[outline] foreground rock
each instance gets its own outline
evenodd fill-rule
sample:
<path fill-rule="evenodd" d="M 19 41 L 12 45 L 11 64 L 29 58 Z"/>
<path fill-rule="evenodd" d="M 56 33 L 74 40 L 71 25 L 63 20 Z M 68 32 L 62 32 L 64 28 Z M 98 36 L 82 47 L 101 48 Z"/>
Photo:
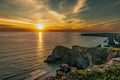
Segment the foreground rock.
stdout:
<path fill-rule="evenodd" d="M 53 51 L 52 54 L 53 55 L 48 56 L 48 57 L 45 61 L 45 62 L 50 63 L 55 63 L 63 61 L 61 60 L 63 59 L 67 62 L 69 62 L 70 58 L 71 59 L 69 55 L 70 55 L 69 52 L 70 54 L 70 49 L 66 47 L 62 46 L 56 46 Z M 65 59 L 66 58 L 68 59 Z"/>
<path fill-rule="evenodd" d="M 111 65 L 113 64 L 109 65 L 107 64 L 101 65 L 97 66 L 99 65 L 96 65 L 89 69 L 83 70 L 78 70 L 74 68 L 68 73 L 65 73 L 61 71 L 57 72 L 56 73 L 55 80 L 120 80 L 120 62 L 115 65 Z"/>
<path fill-rule="evenodd" d="M 120 78 L 119 73 L 120 75 L 120 57 L 116 58 L 113 58 L 105 64 L 99 65 L 94 65 L 92 68 L 84 70 L 77 70 L 76 68 L 72 67 L 67 64 L 62 64 L 58 70 L 56 70 L 56 74 L 53 78 L 53 75 L 51 79 L 51 77 L 49 77 L 44 80 L 110 80 L 108 79 L 113 80 L 119 80 Z"/>
<path fill-rule="evenodd" d="M 85 69 L 90 68 L 94 65 L 98 65 L 103 64 L 107 62 L 113 58 L 114 57 L 120 57 L 120 49 L 109 48 L 95 47 L 90 48 L 77 46 L 72 46 L 72 49 L 66 48 L 68 47 L 60 46 L 56 46 L 51 55 L 49 56 L 48 57 L 45 61 L 45 62 L 50 63 L 62 63 L 69 64 L 69 65 L 77 68 L 78 69 Z"/>
<path fill-rule="evenodd" d="M 116 34 L 115 40 L 120 43 L 120 34 L 118 34 L 117 36 Z"/>
<path fill-rule="evenodd" d="M 62 64 L 61 66 L 60 64 L 60 69 L 56 70 L 59 71 L 61 71 L 65 73 L 67 73 L 71 71 L 71 67 L 67 64 Z"/>

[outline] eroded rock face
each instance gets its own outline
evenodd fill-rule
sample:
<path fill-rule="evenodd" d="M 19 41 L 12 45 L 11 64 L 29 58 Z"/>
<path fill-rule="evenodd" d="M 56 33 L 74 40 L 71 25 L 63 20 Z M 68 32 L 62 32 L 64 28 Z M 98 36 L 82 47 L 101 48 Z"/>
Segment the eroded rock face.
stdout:
<path fill-rule="evenodd" d="M 63 61 L 64 58 L 64 61 L 66 57 L 70 56 L 69 55 L 70 49 L 66 47 L 62 46 L 56 46 L 53 51 L 51 55 L 49 56 L 48 57 L 45 61 L 45 62 L 50 63 L 55 63 Z M 67 59 L 68 59 L 69 58 L 67 58 Z M 67 62 L 67 61 L 66 60 L 66 62 Z"/>
<path fill-rule="evenodd" d="M 114 37 L 108 37 L 108 45 L 113 46 L 115 46 L 114 39 Z"/>
<path fill-rule="evenodd" d="M 120 51 L 120 50 L 116 51 L 114 50 L 113 52 L 112 48 L 107 48 L 95 47 L 91 48 L 76 46 L 72 46 L 72 49 L 67 48 L 67 47 L 62 46 L 59 46 L 55 47 L 55 48 L 50 56 L 49 55 L 45 62 L 50 63 L 65 63 L 70 65 L 79 69 L 84 69 L 91 68 L 92 66 L 97 64 L 98 65 L 106 63 L 108 61 L 117 55 L 118 58 L 120 56 L 118 55 Z"/>
<path fill-rule="evenodd" d="M 116 41 L 120 43 L 120 34 L 116 36 L 115 39 Z"/>

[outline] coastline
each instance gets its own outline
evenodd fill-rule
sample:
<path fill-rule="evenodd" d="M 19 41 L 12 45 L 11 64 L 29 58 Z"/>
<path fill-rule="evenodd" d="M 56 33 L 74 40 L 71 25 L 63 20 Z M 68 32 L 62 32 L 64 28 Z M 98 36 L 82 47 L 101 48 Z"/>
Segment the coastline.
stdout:
<path fill-rule="evenodd" d="M 81 36 L 93 36 L 106 37 L 115 36 L 120 34 L 120 33 L 116 32 L 118 33 L 82 33 Z"/>
<path fill-rule="evenodd" d="M 49 73 L 51 73 L 51 74 L 47 75 L 46 74 L 48 74 L 48 73 L 45 73 L 45 74 L 36 77 L 35 79 L 32 79 L 32 80 L 49 80 L 49 79 L 46 78 L 51 78 L 51 77 L 58 77 L 56 75 L 58 73 L 56 72 L 60 67 L 57 67 L 56 70 L 54 70 L 54 74 L 52 74 L 50 71 Z M 74 70 L 75 69 L 75 71 L 80 71 L 78 69 L 75 69 L 76 67 L 73 67 L 72 70 Z M 113 50 L 120 50 L 118 48 L 115 48 Z M 93 70 L 94 73 L 94 69 L 93 68 L 90 68 L 90 70 Z M 102 48 L 98 46 L 95 47 Z M 54 80 L 54 79 L 50 79 L 50 80 Z M 100 67 L 101 65 L 97 66 Z M 109 48 L 109 47 L 106 47 L 106 48 Z M 64 75 L 67 75 L 67 74 L 64 74 Z M 91 47 L 89 47 L 90 49 Z M 61 78 L 60 80 L 62 80 Z M 85 70 L 86 71 L 87 69 Z M 69 66 L 71 66 L 69 65 Z M 84 72 L 84 70 L 83 71 Z M 49 76 L 47 77 L 47 76 Z M 105 36 L 106 37 L 106 36 Z M 81 47 L 82 47 L 82 46 Z M 85 47 L 86 48 L 86 47 Z M 54 50 L 53 50 L 54 51 Z M 51 64 L 51 63 L 50 63 Z M 61 71 L 60 71 L 61 72 Z M 55 79 L 56 80 L 56 79 Z"/>
<path fill-rule="evenodd" d="M 102 74 L 106 73 L 105 74 L 107 73 L 107 69 L 112 70 L 110 71 L 116 72 L 117 69 L 119 69 L 120 57 L 120 53 L 119 53 L 120 51 L 120 46 L 119 46 L 116 48 L 115 46 L 111 45 L 105 48 L 110 49 L 111 46 L 111 50 L 115 51 L 119 54 L 117 56 L 111 56 L 111 59 L 109 56 L 105 56 L 110 58 L 107 62 L 106 61 L 104 65 L 103 63 L 98 65 L 92 65 L 94 66 L 88 69 L 82 70 L 82 72 L 81 74 L 81 70 L 78 69 L 74 69 L 77 67 L 70 69 L 72 70 L 67 73 L 64 71 L 70 67 L 72 66 L 68 64 L 67 63 L 67 68 L 63 63 L 64 68 L 61 69 L 61 66 L 56 72 L 56 76 L 49 76 L 43 80 L 65 80 L 69 79 L 71 80 L 80 78 L 75 75 L 78 75 L 82 77 L 81 79 L 88 80 L 88 78 L 90 78 L 94 80 L 98 79 L 102 79 L 106 77 L 111 75 L 111 73 L 103 77 L 100 77 L 103 75 Z M 106 33 L 108 34 L 100 33 L 95 33 L 91 34 L 80 34 L 83 36 L 97 36 L 104 37 L 108 37 L 108 42 L 110 42 L 109 40 L 109 36 L 110 38 L 112 37 L 117 38 L 115 37 L 119 37 L 120 34 L 118 33 L 113 33 L 115 34 L 111 33 L 112 34 Z M 89 75 L 95 75 L 99 77 L 88 77 L 90 76 L 83 77 L 88 74 Z M 116 62 L 114 62 L 114 58 L 113 57 L 118 60 L 118 61 L 117 65 Z M 101 76 L 99 76 L 97 74 L 99 70 L 100 69 L 99 75 L 100 74 L 101 74 Z M 119 77 L 117 78 L 114 76 L 113 75 L 113 79 L 118 79 Z M 103 47 L 97 46 L 98 48 L 102 48 Z M 73 73 L 74 77 L 70 77 L 72 76 L 71 73 L 72 75 Z M 112 77 L 107 77 L 109 78 L 105 78 L 108 79 Z M 118 41 L 117 39 L 118 43 L 120 43 L 119 40 Z M 116 73 L 118 76 L 119 71 L 118 73 Z M 97 66 L 97 68 L 94 67 Z M 109 53 L 112 54 L 114 53 Z M 100 67 L 102 66 L 103 68 Z M 115 69 L 112 68 L 114 67 Z M 95 71 L 98 70 L 97 72 Z M 116 65 L 114 65 L 115 63 Z M 90 73 L 89 71 L 90 69 Z M 49 59 L 49 56 L 48 57 Z M 79 73 L 76 73 L 77 72 Z"/>

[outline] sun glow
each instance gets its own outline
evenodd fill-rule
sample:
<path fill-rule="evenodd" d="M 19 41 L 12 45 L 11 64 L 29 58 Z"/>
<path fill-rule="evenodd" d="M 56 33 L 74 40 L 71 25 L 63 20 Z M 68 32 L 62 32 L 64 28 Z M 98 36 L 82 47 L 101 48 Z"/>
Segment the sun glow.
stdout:
<path fill-rule="evenodd" d="M 38 24 L 37 27 L 37 29 L 42 30 L 44 27 L 44 25 L 42 24 Z"/>

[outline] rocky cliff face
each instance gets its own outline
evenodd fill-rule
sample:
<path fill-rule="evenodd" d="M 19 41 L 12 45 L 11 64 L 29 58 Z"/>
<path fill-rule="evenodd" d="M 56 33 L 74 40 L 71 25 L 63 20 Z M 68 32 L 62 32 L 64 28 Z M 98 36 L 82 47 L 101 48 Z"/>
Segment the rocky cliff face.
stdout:
<path fill-rule="evenodd" d="M 56 46 L 53 51 L 51 55 L 49 55 L 47 59 L 46 58 L 45 62 L 50 63 L 58 63 L 59 61 L 59 63 L 63 61 L 63 58 L 65 62 L 66 62 L 70 60 L 70 49 L 66 47 L 62 46 Z M 66 60 L 66 58 L 67 58 L 67 59 Z"/>
<path fill-rule="evenodd" d="M 107 62 L 114 57 L 120 57 L 120 49 L 109 48 L 95 47 L 90 48 L 77 46 L 72 46 L 72 49 L 66 48 L 68 47 L 60 46 L 56 46 L 53 51 L 51 55 L 49 56 L 48 57 L 45 61 L 45 62 L 50 63 L 65 63 L 75 67 L 79 69 L 85 69 L 90 68 L 94 65 L 98 65 L 103 64 Z"/>
<path fill-rule="evenodd" d="M 119 42 L 120 44 L 120 34 L 116 36 L 115 40 Z"/>
<path fill-rule="evenodd" d="M 110 80 L 108 79 L 113 80 L 119 80 L 120 78 L 119 76 L 120 72 L 120 57 L 117 58 L 113 58 L 108 62 L 105 64 L 99 65 L 95 65 L 91 68 L 84 70 L 79 70 L 75 68 L 68 65 L 69 64 L 64 64 L 60 65 L 60 66 L 56 71 L 56 75 L 54 76 L 50 76 L 43 80 Z"/>

